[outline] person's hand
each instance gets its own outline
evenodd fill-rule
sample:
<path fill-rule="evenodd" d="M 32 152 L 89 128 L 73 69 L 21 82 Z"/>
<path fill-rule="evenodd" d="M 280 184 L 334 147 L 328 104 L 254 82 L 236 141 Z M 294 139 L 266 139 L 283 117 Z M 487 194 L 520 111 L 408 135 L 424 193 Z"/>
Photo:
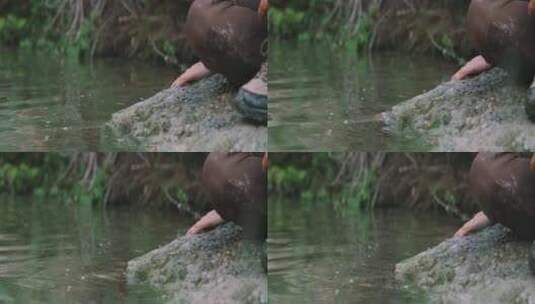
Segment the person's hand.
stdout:
<path fill-rule="evenodd" d="M 187 78 L 183 76 L 185 75 L 183 74 L 177 78 L 172 84 L 171 87 L 176 88 L 185 86 L 189 84 L 189 82 Z"/>
<path fill-rule="evenodd" d="M 262 162 L 263 169 L 267 172 L 269 163 L 268 160 L 268 155 L 267 151 L 264 155 Z"/>
<path fill-rule="evenodd" d="M 189 236 L 198 234 L 211 229 L 220 224 L 224 222 L 223 218 L 214 210 L 213 210 L 209 212 L 198 221 L 187 231 L 186 235 Z"/>
<path fill-rule="evenodd" d="M 491 225 L 492 225 L 492 223 L 490 219 L 483 213 L 485 212 L 479 212 L 469 221 L 464 224 L 455 234 L 454 237 L 463 237 L 467 235 L 481 230 Z"/>
<path fill-rule="evenodd" d="M 192 235 L 199 234 L 202 230 L 196 225 L 194 225 L 190 227 L 186 234 L 186 235 L 190 236 Z"/>
<path fill-rule="evenodd" d="M 189 85 L 193 82 L 204 78 L 212 74 L 212 73 L 202 62 L 198 62 L 192 66 L 188 69 L 174 81 L 171 87 L 175 88 L 176 87 L 181 87 Z"/>
<path fill-rule="evenodd" d="M 531 168 L 534 172 L 535 170 L 535 154 L 534 154 L 531 159 Z"/>
<path fill-rule="evenodd" d="M 261 0 L 259 7 L 259 11 L 258 12 L 260 16 L 265 17 L 267 16 L 268 8 L 269 10 L 269 5 L 268 0 Z"/>
<path fill-rule="evenodd" d="M 456 237 L 463 237 L 469 234 L 469 232 L 464 225 L 463 227 L 462 227 L 456 231 L 455 235 L 453 236 Z"/>
<path fill-rule="evenodd" d="M 529 15 L 535 15 L 535 0 L 530 0 L 528 6 L 528 11 Z"/>
<path fill-rule="evenodd" d="M 470 76 L 477 75 L 492 68 L 492 65 L 485 60 L 483 56 L 477 56 L 467 63 L 453 76 L 451 80 L 457 81 L 462 80 Z"/>

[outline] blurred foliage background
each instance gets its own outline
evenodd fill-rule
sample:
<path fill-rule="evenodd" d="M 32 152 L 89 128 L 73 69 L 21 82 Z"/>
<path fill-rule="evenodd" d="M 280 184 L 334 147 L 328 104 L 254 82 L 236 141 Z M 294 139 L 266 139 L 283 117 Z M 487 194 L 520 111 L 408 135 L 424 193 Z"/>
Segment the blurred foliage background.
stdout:
<path fill-rule="evenodd" d="M 471 153 L 385 153 L 270 153 L 270 164 L 268 184 L 270 199 L 275 199 L 279 196 L 284 197 L 293 197 L 305 204 L 323 201 L 334 204 L 339 209 L 350 208 L 366 209 L 370 210 L 383 207 L 402 207 L 425 211 L 438 210 L 465 219 L 478 208 L 468 189 L 468 173 L 475 154 Z"/>
<path fill-rule="evenodd" d="M 206 154 L 202 153 L 0 153 L 0 192 L 7 195 L 30 196 L 36 199 L 42 198 L 47 200 L 51 198 L 69 203 L 99 205 L 103 207 L 112 204 L 133 204 L 152 207 L 158 207 L 174 205 L 181 211 L 197 216 L 208 209 L 208 205 L 199 186 L 199 176 Z"/>
<path fill-rule="evenodd" d="M 464 33 L 464 20 L 470 0 L 464 0 L 453 1 L 447 0 L 272 0 L 270 14 L 270 36 L 275 39 L 296 40 L 302 42 L 310 42 L 318 39 L 327 40 L 334 46 L 363 50 L 391 49 L 415 52 L 433 52 L 457 60 L 470 52 Z"/>
<path fill-rule="evenodd" d="M 190 0 L 161 0 L 157 1 L 139 0 L 0 0 L 0 45 L 30 48 L 77 56 L 111 55 L 152 59 L 173 63 L 192 59 L 192 55 L 187 47 L 181 32 L 190 4 Z M 464 19 L 470 0 L 271 0 L 269 24 L 271 38 L 310 42 L 318 39 L 327 40 L 334 46 L 356 49 L 391 49 L 421 52 L 435 52 L 451 58 L 458 59 L 470 51 L 464 36 Z"/>
<path fill-rule="evenodd" d="M 73 56 L 93 56 L 98 55 L 134 57 L 164 61 L 168 63 L 177 63 L 181 60 L 191 59 L 191 55 L 181 34 L 181 30 L 191 1 L 185 0 L 161 0 L 157 1 L 143 0 L 0 0 L 0 46 L 32 49 Z"/>
<path fill-rule="evenodd" d="M 339 209 L 345 208 L 370 210 L 385 207 L 401 207 L 424 211 L 438 210 L 464 219 L 477 210 L 477 205 L 468 190 L 468 173 L 475 153 L 354 153 L 269 153 L 268 187 L 270 200 L 282 197 L 292 198 L 305 204 L 321 201 L 332 203 Z M 125 204 L 153 207 L 175 206 L 181 211 L 197 217 L 209 209 L 198 178 L 207 153 L 0 153 L 0 192 L 8 195 L 29 196 L 47 201 L 51 198 L 69 203 L 101 206 Z"/>

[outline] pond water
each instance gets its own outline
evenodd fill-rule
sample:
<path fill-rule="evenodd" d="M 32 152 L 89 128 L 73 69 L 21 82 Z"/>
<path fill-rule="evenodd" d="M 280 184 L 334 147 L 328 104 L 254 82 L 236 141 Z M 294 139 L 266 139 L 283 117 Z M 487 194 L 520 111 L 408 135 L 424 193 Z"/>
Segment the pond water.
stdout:
<path fill-rule="evenodd" d="M 438 84 L 449 79 L 456 69 L 456 65 L 441 58 L 429 56 L 379 52 L 372 54 L 358 54 L 344 50 L 334 50 L 326 44 L 312 45 L 298 45 L 291 43 L 274 41 L 270 46 L 269 62 L 270 100 L 269 143 L 270 151 L 345 151 L 349 150 L 368 151 L 419 151 L 428 148 L 411 134 L 402 137 L 386 134 L 376 115 L 389 109 L 393 106 L 433 88 Z"/>
<path fill-rule="evenodd" d="M 401 209 L 383 209 L 370 213 L 358 210 L 345 212 L 339 211 L 330 203 L 304 204 L 298 201 L 285 200 L 269 201 L 268 277 L 269 287 L 269 301 L 273 303 L 426 303 L 425 297 L 422 293 L 407 286 L 402 286 L 394 280 L 394 271 L 395 264 L 439 243 L 453 234 L 460 223 L 456 219 L 437 214 L 411 212 Z"/>
<path fill-rule="evenodd" d="M 110 132 L 105 130 L 104 124 L 110 120 L 113 113 L 129 106 L 169 86 L 178 73 L 177 69 L 119 58 L 99 59 L 86 63 L 48 55 L 21 51 L 0 50 L 0 151 L 59 151 L 72 150 L 81 151 L 140 150 L 140 147 L 134 147 L 123 139 L 114 137 Z"/>
<path fill-rule="evenodd" d="M 8 201 L 4 198 L 0 205 L 0 303 L 163 303 L 159 293 L 147 286 L 133 286 L 126 283 L 124 274 L 128 260 L 145 253 L 169 242 L 179 234 L 183 234 L 191 223 L 191 219 L 183 218 L 168 210 L 140 209 L 129 207 L 110 207 L 106 210 L 89 206 L 74 206 L 61 203 L 44 201 L 32 202 L 27 199 L 15 199 Z"/>

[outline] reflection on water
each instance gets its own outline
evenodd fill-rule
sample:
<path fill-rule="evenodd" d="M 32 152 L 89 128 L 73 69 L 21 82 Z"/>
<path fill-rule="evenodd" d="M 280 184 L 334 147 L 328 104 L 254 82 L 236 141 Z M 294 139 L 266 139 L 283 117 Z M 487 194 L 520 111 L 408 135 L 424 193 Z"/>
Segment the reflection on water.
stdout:
<path fill-rule="evenodd" d="M 440 215 L 419 214 L 397 209 L 379 210 L 370 214 L 357 211 L 342 214 L 334 210 L 333 206 L 328 203 L 304 206 L 298 201 L 281 200 L 269 202 L 269 216 L 268 263 L 269 297 L 271 303 L 410 303 L 426 302 L 424 296 L 406 286 L 399 286 L 392 277 L 395 263 L 414 255 L 440 242 L 453 234 L 458 224 L 456 220 Z"/>
<path fill-rule="evenodd" d="M 174 69 L 121 59 L 101 59 L 82 64 L 75 60 L 71 60 L 40 54 L 0 50 L 0 151 L 7 151 L 53 151 L 75 150 L 79 151 L 139 150 L 139 147 L 130 147 L 122 140 L 103 130 L 103 125 L 111 119 L 111 114 L 155 93 L 168 86 L 177 73 Z"/>
<path fill-rule="evenodd" d="M 105 211 L 87 206 L 67 206 L 61 203 L 41 201 L 32 203 L 26 199 L 17 199 L 8 202 L 4 199 L 0 204 L 0 303 L 158 303 L 163 302 L 158 292 L 146 286 L 127 286 L 124 276 L 127 260 L 143 254 L 170 241 L 179 233 L 184 233 L 191 220 L 179 217 L 173 212 L 149 209 L 141 210 L 125 207 L 113 207 Z"/>
<path fill-rule="evenodd" d="M 357 150 L 362 151 L 395 150 L 420 150 L 424 147 L 417 140 L 395 138 L 384 133 L 376 115 L 389 109 L 395 104 L 408 99 L 434 87 L 451 76 L 456 66 L 442 59 L 426 56 L 412 56 L 395 53 L 377 53 L 371 56 L 364 54 L 359 55 L 342 50 L 332 51 L 328 45 L 296 45 L 285 42 L 275 42 L 271 43 L 269 59 L 270 101 L 269 142 L 271 150 L 282 151 L 292 150 L 333 151 Z"/>

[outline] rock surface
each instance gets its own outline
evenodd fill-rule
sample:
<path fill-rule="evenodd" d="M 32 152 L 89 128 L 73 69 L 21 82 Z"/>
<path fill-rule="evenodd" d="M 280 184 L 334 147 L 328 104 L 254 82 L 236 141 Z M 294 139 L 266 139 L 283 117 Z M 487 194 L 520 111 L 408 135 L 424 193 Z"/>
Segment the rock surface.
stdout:
<path fill-rule="evenodd" d="M 535 150 L 535 125 L 529 121 L 525 113 L 523 103 L 526 97 L 526 88 L 512 85 L 509 76 L 503 70 L 496 68 L 475 78 L 462 81 L 454 81 L 443 84 L 428 92 L 395 106 L 392 110 L 381 115 L 388 131 L 403 136 L 415 136 L 423 139 L 430 146 L 431 150 L 442 151 L 479 151 L 483 147 L 489 151 L 520 151 Z"/>
<path fill-rule="evenodd" d="M 127 271 L 128 282 L 132 284 L 147 283 L 158 289 L 162 290 L 168 303 L 267 303 L 267 280 L 263 261 L 266 259 L 265 246 L 252 243 L 241 239 L 241 229 L 232 223 L 228 223 L 204 234 L 188 237 L 182 237 L 160 248 L 154 250 L 142 256 L 129 261 Z"/>
<path fill-rule="evenodd" d="M 528 264 L 528 251 L 531 243 L 516 240 L 510 231 L 502 226 L 496 225 L 479 233 L 463 238 L 454 238 L 447 240 L 435 247 L 396 265 L 396 278 L 405 283 L 410 283 L 428 291 L 432 302 L 449 303 L 535 303 L 535 277 L 530 272 Z"/>
<path fill-rule="evenodd" d="M 144 146 L 151 151 L 195 152 L 218 151 L 245 151 L 256 152 L 265 151 L 267 144 L 267 128 L 263 126 L 258 126 L 244 120 L 240 114 L 235 110 L 232 104 L 233 95 L 227 82 L 221 75 L 215 75 L 185 88 L 173 89 L 167 89 L 146 100 L 133 105 L 114 114 L 108 125 L 114 134 L 122 138 L 126 137 L 128 142 L 133 142 Z"/>

